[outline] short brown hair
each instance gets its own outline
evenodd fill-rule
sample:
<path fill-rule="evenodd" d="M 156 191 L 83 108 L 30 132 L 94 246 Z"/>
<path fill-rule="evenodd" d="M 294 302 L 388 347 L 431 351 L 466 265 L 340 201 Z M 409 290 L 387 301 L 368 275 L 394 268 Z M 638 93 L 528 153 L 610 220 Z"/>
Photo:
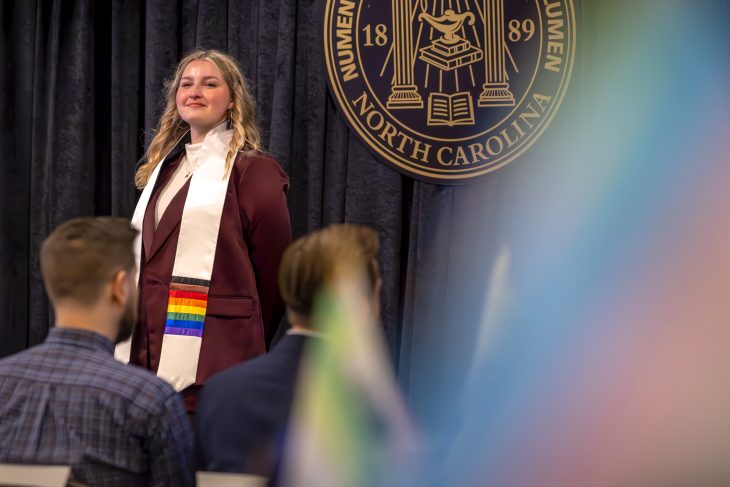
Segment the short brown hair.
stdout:
<path fill-rule="evenodd" d="M 279 286 L 282 297 L 289 310 L 305 317 L 310 317 L 314 297 L 317 291 L 332 278 L 342 264 L 361 266 L 366 275 L 373 291 L 380 276 L 378 261 L 378 255 L 380 246 L 378 234 L 370 228 L 352 224 L 335 224 L 298 239 L 287 248 L 282 257 L 279 272 Z"/>
<path fill-rule="evenodd" d="M 129 271 L 135 266 L 133 244 L 138 232 L 130 226 L 129 219 L 110 217 L 97 217 L 95 218 L 78 218 L 67 221 L 55 229 L 42 244 L 40 257 L 41 269 L 46 289 L 52 301 L 67 299 L 72 299 L 84 305 L 94 304 L 99 297 L 103 284 L 110 279 L 120 270 Z"/>

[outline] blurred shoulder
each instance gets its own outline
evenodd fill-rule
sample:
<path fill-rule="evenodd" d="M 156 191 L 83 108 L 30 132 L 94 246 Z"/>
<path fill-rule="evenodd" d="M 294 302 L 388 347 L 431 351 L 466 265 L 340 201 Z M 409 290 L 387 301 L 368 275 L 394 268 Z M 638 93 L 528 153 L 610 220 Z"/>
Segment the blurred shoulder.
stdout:
<path fill-rule="evenodd" d="M 108 373 L 106 378 L 118 394 L 125 397 L 130 402 L 155 411 L 149 412 L 160 412 L 159 410 L 164 409 L 169 397 L 178 395 L 172 386 L 152 373 L 148 370 L 133 364 L 125 364 L 114 360 L 106 364 Z"/>

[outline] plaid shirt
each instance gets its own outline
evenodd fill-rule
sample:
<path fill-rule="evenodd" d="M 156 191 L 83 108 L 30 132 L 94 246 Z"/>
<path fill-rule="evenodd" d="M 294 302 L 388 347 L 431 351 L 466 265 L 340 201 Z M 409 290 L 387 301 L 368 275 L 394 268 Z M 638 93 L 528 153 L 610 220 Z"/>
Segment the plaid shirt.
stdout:
<path fill-rule="evenodd" d="M 192 432 L 181 399 L 171 386 L 141 368 L 123 365 L 113 358 L 113 345 L 108 339 L 95 333 L 81 330 L 52 328 L 45 343 L 0 361 L 0 462 L 12 463 L 62 464 L 71 466 L 74 480 L 93 486 L 117 485 L 121 486 L 158 485 L 183 486 L 194 485 L 192 458 Z"/>

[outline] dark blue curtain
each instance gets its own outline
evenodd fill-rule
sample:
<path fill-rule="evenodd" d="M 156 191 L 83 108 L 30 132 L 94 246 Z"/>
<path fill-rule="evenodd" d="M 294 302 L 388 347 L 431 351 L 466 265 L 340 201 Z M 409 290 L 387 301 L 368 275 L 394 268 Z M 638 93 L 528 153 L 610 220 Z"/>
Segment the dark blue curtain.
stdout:
<path fill-rule="evenodd" d="M 0 233 L 0 357 L 43 341 L 52 320 L 38 269 L 38 247 L 50 230 L 71 216 L 111 214 L 131 217 L 137 195 L 132 183 L 134 168 L 159 114 L 163 82 L 181 56 L 195 47 L 223 49 L 237 58 L 254 88 L 266 149 L 276 157 L 291 177 L 289 204 L 296 237 L 332 222 L 354 222 L 372 226 L 382 235 L 383 302 L 383 329 L 401 382 L 413 400 L 428 391 L 437 381 L 458 387 L 459 377 L 423 377 L 424 365 L 442 361 L 450 363 L 452 371 L 468 364 L 475 326 L 482 315 L 488 274 L 499 245 L 508 237 L 511 222 L 505 209 L 521 198 L 519 184 L 540 161 L 541 139 L 527 156 L 478 184 L 448 188 L 414 181 L 379 163 L 349 132 L 328 94 L 322 48 L 322 6 L 320 0 L 179 0 L 175 1 L 95 0 L 1 1 L 0 7 Z M 553 125 L 565 123 L 558 115 Z"/>

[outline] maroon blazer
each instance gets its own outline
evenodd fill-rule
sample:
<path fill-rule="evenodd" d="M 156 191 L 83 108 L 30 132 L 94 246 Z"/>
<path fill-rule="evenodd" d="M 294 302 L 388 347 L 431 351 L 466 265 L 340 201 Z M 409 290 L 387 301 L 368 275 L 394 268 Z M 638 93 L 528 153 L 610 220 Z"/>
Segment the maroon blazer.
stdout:
<path fill-rule="evenodd" d="M 234 162 L 224 204 L 209 291 L 196 383 L 182 392 L 188 411 L 195 412 L 198 391 L 207 378 L 221 370 L 264 353 L 275 333 L 285 310 L 278 291 L 277 276 L 281 255 L 291 241 L 291 227 L 285 195 L 288 188 L 288 178 L 276 161 L 260 153 L 248 157 L 240 152 Z M 165 324 L 169 289 L 183 209 L 189 186 L 189 180 L 171 201 L 154 230 L 154 210 L 162 189 L 182 160 L 184 140 L 164 161 L 148 204 L 143 223 L 139 287 L 139 320 L 132 338 L 131 362 L 157 372 Z"/>

